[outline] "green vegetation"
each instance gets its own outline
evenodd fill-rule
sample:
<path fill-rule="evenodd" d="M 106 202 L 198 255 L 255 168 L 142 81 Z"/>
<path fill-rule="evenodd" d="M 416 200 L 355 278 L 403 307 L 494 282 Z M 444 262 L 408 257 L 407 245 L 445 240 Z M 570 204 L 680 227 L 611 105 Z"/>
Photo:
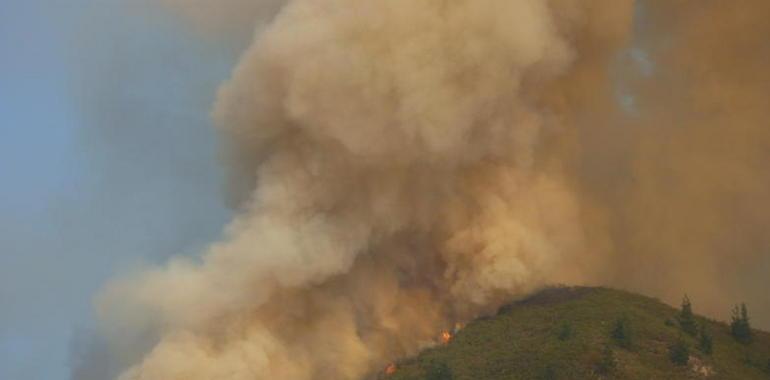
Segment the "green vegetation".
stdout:
<path fill-rule="evenodd" d="M 598 373 L 604 375 L 608 375 L 613 373 L 617 367 L 617 362 L 615 358 L 614 352 L 609 344 L 606 344 L 602 352 L 602 356 L 597 366 Z"/>
<path fill-rule="evenodd" d="M 625 315 L 615 321 L 614 327 L 611 333 L 611 336 L 615 343 L 619 346 L 626 349 L 632 349 L 632 338 L 631 334 L 630 323 Z"/>
<path fill-rule="evenodd" d="M 713 338 L 706 328 L 702 326 L 700 330 L 699 337 L 698 347 L 701 352 L 707 355 L 711 355 L 713 351 Z"/>
<path fill-rule="evenodd" d="M 682 337 L 678 337 L 680 338 L 669 347 L 669 357 L 672 363 L 682 366 L 687 365 L 690 357 L 689 348 L 687 344 Z"/>
<path fill-rule="evenodd" d="M 731 326 L 694 315 L 699 331 L 693 336 L 683 332 L 678 322 L 682 311 L 650 298 L 622 291 L 603 288 L 550 288 L 524 300 L 502 307 L 496 316 L 477 319 L 458 332 L 450 343 L 427 349 L 417 356 L 398 362 L 398 370 L 386 378 L 390 380 L 411 380 L 442 379 L 465 380 L 574 379 L 770 379 L 770 333 L 752 330 L 752 344 L 743 344 L 733 338 Z M 630 340 L 632 349 L 624 349 L 614 337 L 616 331 L 622 332 L 620 341 Z M 685 346 L 688 360 L 681 365 L 672 361 L 675 355 L 682 364 L 683 351 L 679 345 Z M 707 353 L 702 342 L 707 335 L 712 353 Z M 665 320 L 675 321 L 670 327 Z"/>
<path fill-rule="evenodd" d="M 685 295 L 681 305 L 681 309 L 679 317 L 679 324 L 682 330 L 692 336 L 695 336 L 697 332 L 697 326 L 692 310 L 692 306 L 689 298 Z"/>
<path fill-rule="evenodd" d="M 571 323 L 567 322 L 564 322 L 561 327 L 558 335 L 558 339 L 562 341 L 565 341 L 569 339 L 573 336 L 573 329 Z"/>
<path fill-rule="evenodd" d="M 435 362 L 431 363 L 427 371 L 426 380 L 452 380 L 453 378 L 451 370 L 445 363 L 441 362 Z"/>
<path fill-rule="evenodd" d="M 540 380 L 556 380 L 557 378 L 557 372 L 553 364 L 548 364 L 543 370 L 541 375 L 537 378 Z"/>
<path fill-rule="evenodd" d="M 730 326 L 733 337 L 739 342 L 746 344 L 752 343 L 752 331 L 750 326 L 750 322 L 746 305 L 744 303 L 739 306 L 736 305 L 733 310 L 731 324 Z"/>

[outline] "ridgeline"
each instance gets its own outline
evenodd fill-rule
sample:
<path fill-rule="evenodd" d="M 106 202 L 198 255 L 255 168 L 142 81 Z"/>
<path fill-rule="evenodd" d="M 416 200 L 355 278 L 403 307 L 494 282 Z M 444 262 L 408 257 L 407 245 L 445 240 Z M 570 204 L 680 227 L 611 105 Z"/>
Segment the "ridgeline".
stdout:
<path fill-rule="evenodd" d="M 564 379 L 770 379 L 770 334 L 752 329 L 750 339 L 737 337 L 730 325 L 685 312 L 648 297 L 608 288 L 559 287 L 546 289 L 524 300 L 502 307 L 496 316 L 474 320 L 458 332 L 449 343 L 425 350 L 416 357 L 399 361 L 391 374 L 381 374 L 378 378 L 392 380 L 467 380 Z M 697 300 L 693 300 L 693 307 L 697 312 Z"/>

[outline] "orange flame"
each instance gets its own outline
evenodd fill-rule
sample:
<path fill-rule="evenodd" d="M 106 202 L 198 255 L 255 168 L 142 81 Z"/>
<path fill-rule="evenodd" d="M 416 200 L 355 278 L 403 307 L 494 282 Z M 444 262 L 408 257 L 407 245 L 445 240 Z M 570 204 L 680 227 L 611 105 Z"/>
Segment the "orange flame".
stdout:
<path fill-rule="evenodd" d="M 387 375 L 391 375 L 395 373 L 397 369 L 396 365 L 393 363 L 391 363 L 385 368 L 384 373 Z"/>
<path fill-rule="evenodd" d="M 447 344 L 452 340 L 453 336 L 449 331 L 443 331 L 441 334 L 441 340 L 442 344 Z"/>

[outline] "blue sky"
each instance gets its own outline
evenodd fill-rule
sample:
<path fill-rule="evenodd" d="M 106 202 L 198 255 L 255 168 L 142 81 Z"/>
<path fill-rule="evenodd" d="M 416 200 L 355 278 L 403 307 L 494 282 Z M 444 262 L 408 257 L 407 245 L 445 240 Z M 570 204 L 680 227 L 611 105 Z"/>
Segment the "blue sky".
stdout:
<path fill-rule="evenodd" d="M 230 215 L 221 197 L 222 171 L 216 161 L 216 139 L 207 116 L 218 84 L 226 77 L 235 59 L 234 48 L 201 41 L 158 10 L 142 7 L 128 0 L 0 0 L 0 380 L 69 379 L 70 366 L 77 361 L 77 333 L 91 328 L 91 297 L 112 276 L 147 262 L 159 262 L 173 254 L 194 254 L 217 236 Z"/>

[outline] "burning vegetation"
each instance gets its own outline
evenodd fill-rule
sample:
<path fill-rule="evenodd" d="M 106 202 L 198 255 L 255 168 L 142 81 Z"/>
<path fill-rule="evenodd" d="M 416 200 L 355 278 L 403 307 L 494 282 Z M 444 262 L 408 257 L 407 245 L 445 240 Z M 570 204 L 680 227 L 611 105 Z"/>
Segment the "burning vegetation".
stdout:
<path fill-rule="evenodd" d="M 453 338 L 453 334 L 451 332 L 447 331 L 443 331 L 440 335 L 440 340 L 441 344 L 446 344 L 450 343 Z"/>

